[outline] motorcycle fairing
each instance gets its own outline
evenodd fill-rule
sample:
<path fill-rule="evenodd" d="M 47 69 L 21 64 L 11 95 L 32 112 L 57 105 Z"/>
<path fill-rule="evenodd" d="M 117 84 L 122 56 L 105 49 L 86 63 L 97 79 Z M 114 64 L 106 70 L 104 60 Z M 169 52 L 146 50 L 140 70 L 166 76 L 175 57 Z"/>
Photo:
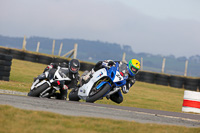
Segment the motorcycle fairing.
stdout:
<path fill-rule="evenodd" d="M 70 78 L 65 75 L 67 74 L 65 74 L 67 70 L 64 70 L 68 68 L 62 68 L 58 66 L 58 67 L 54 75 L 54 79 L 57 80 L 65 80 L 70 81 L 71 79 Z"/>
<path fill-rule="evenodd" d="M 120 87 L 126 84 L 126 80 L 124 79 L 127 77 L 124 77 L 120 74 L 119 69 L 119 65 L 117 62 L 116 65 L 111 67 L 110 69 L 104 68 L 101 69 L 97 71 L 93 74 L 93 76 L 88 83 L 84 84 L 83 86 L 79 88 L 78 95 L 81 99 L 86 100 L 87 96 L 88 97 L 91 90 L 94 84 L 95 83 L 101 79 L 101 78 L 105 77 L 109 77 L 111 79 L 115 86 Z M 97 84 L 96 89 L 98 89 L 104 85 L 104 84 L 109 83 L 110 86 L 112 87 L 110 83 L 105 81 L 103 81 L 98 85 Z M 108 93 L 110 90 L 107 92 Z"/>
<path fill-rule="evenodd" d="M 88 83 L 83 85 L 83 86 L 79 88 L 78 95 L 82 98 L 80 99 L 86 100 L 87 96 L 89 96 L 89 93 L 93 86 L 95 82 L 96 82 L 102 78 L 102 77 L 106 77 L 107 76 L 107 72 L 106 68 L 103 68 L 99 70 L 94 73 L 93 76 Z"/>

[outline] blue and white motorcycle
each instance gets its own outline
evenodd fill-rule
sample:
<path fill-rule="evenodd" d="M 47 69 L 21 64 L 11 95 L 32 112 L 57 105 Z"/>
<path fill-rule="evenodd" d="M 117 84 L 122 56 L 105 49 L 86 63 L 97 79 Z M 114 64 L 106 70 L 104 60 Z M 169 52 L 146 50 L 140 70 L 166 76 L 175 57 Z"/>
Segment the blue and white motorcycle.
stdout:
<path fill-rule="evenodd" d="M 122 86 L 126 84 L 126 80 L 128 77 L 129 76 L 124 77 L 119 71 L 119 65 L 117 62 L 114 67 L 113 65 L 111 68 L 103 68 L 97 71 L 93 74 L 91 80 L 90 78 L 89 82 L 83 85 L 79 88 L 75 90 L 72 90 L 69 95 L 69 100 L 74 101 L 78 101 L 81 99 L 87 102 L 91 102 L 92 103 L 98 100 L 103 99 L 103 97 L 105 97 L 109 98 L 109 96 L 113 94 L 118 92 Z"/>

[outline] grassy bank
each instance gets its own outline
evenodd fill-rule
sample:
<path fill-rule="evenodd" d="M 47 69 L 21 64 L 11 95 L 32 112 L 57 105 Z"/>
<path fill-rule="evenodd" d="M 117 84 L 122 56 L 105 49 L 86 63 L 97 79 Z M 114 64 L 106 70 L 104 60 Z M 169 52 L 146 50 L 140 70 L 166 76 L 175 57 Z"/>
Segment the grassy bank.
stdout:
<path fill-rule="evenodd" d="M 65 116 L 57 114 L 47 112 L 37 111 L 30 111 L 18 109 L 10 106 L 0 105 L 0 132 L 3 133 L 39 133 L 61 133 L 65 132 L 70 133 L 122 133 L 131 133 L 135 132 L 140 133 L 146 132 L 144 133 L 153 133 L 151 132 L 158 133 L 198 133 L 200 132 L 200 128 L 189 128 L 178 126 L 161 125 L 155 124 L 143 124 L 132 121 L 133 122 L 104 119 L 93 118 L 83 117 L 79 117 Z"/>

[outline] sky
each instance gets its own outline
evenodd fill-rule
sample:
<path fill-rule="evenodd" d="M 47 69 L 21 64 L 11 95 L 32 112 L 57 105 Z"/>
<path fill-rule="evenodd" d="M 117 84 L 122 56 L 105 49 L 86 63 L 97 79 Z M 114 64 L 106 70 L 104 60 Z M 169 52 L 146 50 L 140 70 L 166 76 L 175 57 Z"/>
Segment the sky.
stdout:
<path fill-rule="evenodd" d="M 200 55 L 200 0 L 0 0 L 0 35 L 15 37 L 22 37 L 25 35 L 28 37 L 35 36 L 46 37 L 54 39 L 61 39 L 68 38 L 89 40 L 94 41 L 98 40 L 103 42 L 116 43 L 122 45 L 130 45 L 135 53 L 139 53 L 143 52 L 157 55 L 159 54 L 164 56 L 173 55 L 177 57 Z"/>

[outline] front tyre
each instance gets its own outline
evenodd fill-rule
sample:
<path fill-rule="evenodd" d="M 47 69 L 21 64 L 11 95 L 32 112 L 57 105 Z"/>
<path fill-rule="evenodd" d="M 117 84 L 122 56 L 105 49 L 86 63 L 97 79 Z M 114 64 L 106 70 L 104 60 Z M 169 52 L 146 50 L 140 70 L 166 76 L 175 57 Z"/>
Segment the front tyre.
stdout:
<path fill-rule="evenodd" d="M 49 84 L 46 82 L 43 83 L 43 84 L 36 88 L 35 88 L 28 93 L 28 96 L 37 97 L 41 96 L 40 95 L 40 93 L 41 93 L 49 87 Z"/>
<path fill-rule="evenodd" d="M 91 102 L 92 103 L 101 98 L 110 90 L 110 85 L 107 83 L 100 88 L 99 89 L 94 95 L 94 91 L 97 91 L 95 90 L 94 89 L 97 89 L 95 88 L 97 87 L 93 88 L 93 90 L 92 89 L 89 95 L 86 99 L 86 102 Z"/>

